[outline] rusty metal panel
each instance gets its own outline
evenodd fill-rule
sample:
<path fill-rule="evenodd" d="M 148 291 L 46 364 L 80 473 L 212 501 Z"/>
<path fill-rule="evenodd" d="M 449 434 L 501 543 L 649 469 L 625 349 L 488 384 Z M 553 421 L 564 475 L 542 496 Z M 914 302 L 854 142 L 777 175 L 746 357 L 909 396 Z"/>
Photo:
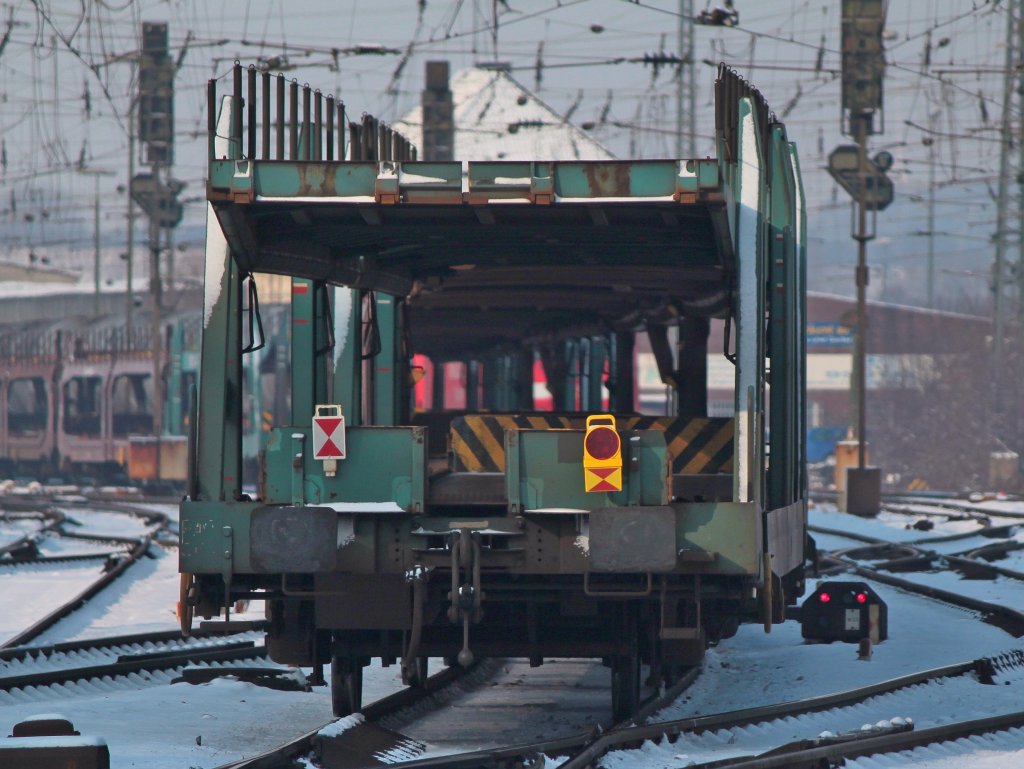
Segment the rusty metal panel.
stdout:
<path fill-rule="evenodd" d="M 668 506 L 652 507 L 630 507 L 608 508 L 593 511 L 590 516 L 590 570 L 602 572 L 663 573 L 674 571 L 676 565 L 677 552 L 676 539 L 676 515 L 674 509 Z"/>
<path fill-rule="evenodd" d="M 157 467 L 157 449 L 159 444 L 160 458 L 160 468 L 159 479 L 183 481 L 187 479 L 187 440 L 185 436 L 166 436 L 161 439 L 146 437 L 133 437 L 129 438 L 128 459 L 128 473 L 131 480 L 158 480 Z"/>
<path fill-rule="evenodd" d="M 282 506 L 263 506 L 255 509 L 252 514 L 250 534 L 250 556 L 254 572 L 305 573 L 331 570 L 335 567 L 338 545 L 338 514 L 329 508 Z"/>

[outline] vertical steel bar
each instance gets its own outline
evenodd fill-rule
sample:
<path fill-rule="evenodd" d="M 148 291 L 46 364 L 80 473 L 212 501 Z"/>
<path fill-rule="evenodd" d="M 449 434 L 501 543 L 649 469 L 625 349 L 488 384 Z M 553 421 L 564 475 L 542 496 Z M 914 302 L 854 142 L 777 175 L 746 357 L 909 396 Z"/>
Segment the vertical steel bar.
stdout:
<path fill-rule="evenodd" d="M 247 119 L 248 123 L 247 128 L 247 151 L 246 158 L 255 159 L 257 152 L 256 142 L 257 128 L 256 95 L 256 70 L 254 65 L 249 65 L 247 75 Z"/>
<path fill-rule="evenodd" d="M 326 122 L 325 129 L 326 151 L 326 158 L 329 162 L 334 160 L 334 116 L 335 112 L 334 97 L 328 94 L 326 98 L 325 114 Z"/>
<path fill-rule="evenodd" d="M 302 159 L 307 160 L 312 160 L 312 141 L 311 118 L 311 90 L 308 83 L 303 85 L 302 123 L 301 142 L 302 146 L 301 149 Z"/>
<path fill-rule="evenodd" d="M 278 160 L 285 160 L 285 79 L 283 73 L 277 76 L 276 101 L 276 151 L 275 158 Z"/>
<path fill-rule="evenodd" d="M 359 161 L 363 160 L 360 126 L 353 122 L 348 123 L 349 138 L 350 160 L 355 161 Z"/>
<path fill-rule="evenodd" d="M 236 143 L 236 155 L 240 157 L 242 152 L 243 117 L 242 108 L 243 103 L 242 90 L 242 71 L 241 64 L 236 61 L 233 68 L 233 118 L 232 122 L 231 141 Z"/>
<path fill-rule="evenodd" d="M 361 142 L 363 146 L 362 153 L 363 159 L 372 161 L 376 159 L 374 148 L 376 141 L 376 131 L 375 122 L 372 116 L 368 114 L 363 114 L 362 127 L 360 132 Z"/>
<path fill-rule="evenodd" d="M 345 111 L 345 107 L 343 102 L 339 100 L 337 104 L 337 119 L 338 141 L 338 159 L 343 161 L 347 159 L 346 148 L 346 137 L 348 129 Z"/>
<path fill-rule="evenodd" d="M 216 159 L 215 148 L 217 117 L 217 97 L 216 80 L 212 79 L 208 80 L 207 95 L 208 133 L 208 155 L 210 160 Z"/>
<path fill-rule="evenodd" d="M 322 135 L 323 123 L 322 104 L 323 96 L 320 90 L 318 89 L 314 91 L 314 121 L 313 138 L 312 157 L 316 160 L 323 160 L 323 146 Z"/>
<path fill-rule="evenodd" d="M 289 91 L 289 109 L 290 133 L 289 160 L 298 160 L 299 135 L 298 98 L 298 83 L 296 79 L 293 79 L 290 84 Z"/>
<path fill-rule="evenodd" d="M 265 160 L 270 160 L 270 118 L 271 114 L 270 109 L 270 79 L 271 77 L 269 72 L 263 72 L 261 80 L 262 91 L 261 104 L 262 110 L 261 153 L 260 157 Z"/>

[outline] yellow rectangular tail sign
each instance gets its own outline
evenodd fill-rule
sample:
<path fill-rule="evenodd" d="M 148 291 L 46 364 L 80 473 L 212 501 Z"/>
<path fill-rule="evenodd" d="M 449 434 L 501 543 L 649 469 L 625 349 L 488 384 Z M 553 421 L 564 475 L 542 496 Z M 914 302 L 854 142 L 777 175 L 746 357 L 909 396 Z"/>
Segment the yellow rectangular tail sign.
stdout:
<path fill-rule="evenodd" d="M 587 416 L 583 450 L 584 482 L 586 492 L 606 492 L 622 490 L 622 462 L 621 439 L 616 429 L 615 416 L 608 414 Z"/>

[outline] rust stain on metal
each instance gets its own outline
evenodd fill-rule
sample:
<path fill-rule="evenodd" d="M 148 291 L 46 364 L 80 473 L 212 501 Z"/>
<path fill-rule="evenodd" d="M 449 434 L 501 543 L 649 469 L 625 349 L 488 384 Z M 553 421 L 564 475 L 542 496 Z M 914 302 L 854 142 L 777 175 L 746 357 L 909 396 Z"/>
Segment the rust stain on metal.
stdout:
<path fill-rule="evenodd" d="M 333 164 L 313 163 L 304 163 L 296 165 L 299 178 L 299 187 L 297 195 L 313 197 L 332 196 L 336 194 L 336 180 L 337 166 Z"/>
<path fill-rule="evenodd" d="M 631 179 L 630 166 L 625 163 L 609 163 L 605 164 L 587 164 L 582 167 L 592 196 L 599 197 L 628 197 L 631 192 Z"/>

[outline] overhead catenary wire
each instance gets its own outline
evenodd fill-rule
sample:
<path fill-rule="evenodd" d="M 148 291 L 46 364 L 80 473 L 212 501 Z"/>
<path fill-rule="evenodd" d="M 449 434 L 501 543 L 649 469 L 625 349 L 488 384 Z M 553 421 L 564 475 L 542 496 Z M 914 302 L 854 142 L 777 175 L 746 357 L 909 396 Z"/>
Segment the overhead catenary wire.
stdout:
<path fill-rule="evenodd" d="M 569 78 L 572 72 L 639 68 L 651 35 L 652 2 L 610 4 L 597 2 L 558 3 L 554 0 L 533 7 L 510 2 L 511 12 L 500 12 L 501 54 L 514 72 L 535 72 L 539 41 L 543 41 L 543 88 L 549 101 L 564 115 L 583 85 L 583 98 L 573 117 L 593 124 L 594 134 L 625 147 L 630 143 L 640 154 L 663 152 L 664 144 L 643 139 L 676 133 L 665 109 L 673 85 L 662 75 L 650 91 L 645 77 L 618 77 L 611 103 L 603 76 L 578 85 Z M 812 13 L 819 2 L 751 3 L 735 0 L 743 12 L 742 24 L 732 28 L 698 27 L 698 58 L 703 59 L 712 40 L 738 41 L 716 50 L 732 56 L 766 92 L 779 114 L 799 87 L 801 96 L 785 118 L 804 158 L 810 156 L 819 128 L 830 143 L 836 122 L 829 111 L 836 98 L 838 51 L 833 43 L 839 31 L 836 11 Z M 15 28 L 0 63 L 7 81 L 26 53 L 58 51 L 69 73 L 61 77 L 61 99 L 54 99 L 51 84 L 37 90 L 44 121 L 68 136 L 64 147 L 44 139 L 45 133 L 33 132 L 34 151 L 23 153 L 9 143 L 11 185 L 0 188 L 0 199 L 47 163 L 74 163 L 85 138 L 90 152 L 96 153 L 98 135 L 111 132 L 115 111 L 123 115 L 127 57 L 136 50 L 140 3 L 130 3 L 134 15 L 118 20 L 107 4 L 86 4 L 93 20 L 79 26 L 72 41 L 102 71 L 98 77 L 89 71 L 93 116 L 86 122 L 81 111 L 82 72 L 71 72 L 71 53 L 44 22 Z M 887 99 L 900 100 L 921 91 L 919 45 L 901 43 L 907 32 L 923 41 L 926 27 L 955 40 L 940 59 L 933 58 L 927 81 L 951 83 L 945 96 L 950 106 L 943 111 L 944 148 L 939 183 L 945 183 L 958 158 L 974 153 L 986 165 L 995 157 L 991 132 L 980 131 L 979 101 L 995 114 L 1000 109 L 998 89 L 989 86 L 1000 74 L 987 45 L 964 50 L 954 63 L 944 55 L 957 47 L 957 36 L 976 21 L 1001 27 L 1002 11 L 979 1 L 977 11 L 931 3 L 907 15 L 901 39 L 887 46 L 891 61 L 886 83 Z M 204 31 L 189 45 L 189 57 L 179 71 L 179 138 L 187 142 L 204 127 L 193 104 L 200 104 L 212 54 L 268 56 L 314 52 L 301 60 L 328 69 L 334 61 L 331 51 L 360 46 L 360 32 L 349 32 L 348 40 L 328 41 L 325 35 L 296 37 L 281 0 L 249 0 L 232 11 L 187 3 L 171 10 L 173 48 L 179 48 L 189 29 Z M 336 77 L 353 102 L 375 111 L 383 106 L 393 120 L 419 97 L 417 62 L 430 55 L 474 60 L 468 45 L 474 34 L 489 35 L 495 26 L 488 12 L 473 25 L 465 3 L 432 0 L 423 12 L 423 34 L 416 40 L 412 25 L 419 8 L 410 1 L 409 27 L 397 34 L 384 33 L 379 46 L 399 53 L 343 55 Z M 175 175 L 201 188 L 204 164 L 182 154 Z M 54 22 L 69 35 L 83 13 L 78 7 L 50 10 Z M 63 191 L 62 205 L 76 206 L 74 184 L 45 186 L 44 195 L 54 202 Z M 99 92 L 98 82 L 107 82 L 117 103 L 112 106 Z M 25 73 L 28 80 L 47 79 L 49 65 Z M 710 107 L 708 88 L 699 77 L 702 110 Z M 517 27 L 539 30 L 524 40 L 513 39 Z M 712 151 L 710 132 L 701 130 L 702 152 Z M 0 121 L 15 125 L 22 116 L 10 109 Z M 919 189 L 921 182 L 909 176 L 899 191 Z M 807 178 L 811 192 L 830 181 Z M 353 13 L 371 11 L 372 4 L 353 4 Z M 393 75 L 406 51 L 409 55 L 397 78 Z M 592 55 L 597 40 L 607 57 Z M 395 81 L 385 99 L 384 86 L 389 77 Z M 1016 105 L 1009 112 L 1015 124 L 1020 120 Z M 572 8 L 587 8 L 585 21 Z M 33 31 L 37 48 L 24 38 Z M 595 18 L 603 31 L 591 31 Z M 750 61 L 754 36 L 759 42 Z M 262 15 L 260 30 L 252 21 Z M 954 133 L 961 147 L 951 146 Z"/>

